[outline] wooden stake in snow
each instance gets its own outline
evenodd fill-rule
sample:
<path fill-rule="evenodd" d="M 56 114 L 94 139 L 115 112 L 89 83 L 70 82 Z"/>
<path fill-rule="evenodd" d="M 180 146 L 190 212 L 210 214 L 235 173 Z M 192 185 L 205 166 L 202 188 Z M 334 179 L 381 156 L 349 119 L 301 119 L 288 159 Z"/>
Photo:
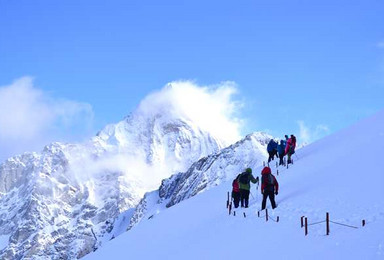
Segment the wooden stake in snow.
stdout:
<path fill-rule="evenodd" d="M 243 212 L 244 218 L 246 218 L 246 216 L 245 212 Z"/>
<path fill-rule="evenodd" d="M 366 223 L 365 220 L 362 220 L 362 226 L 364 227 Z"/>
<path fill-rule="evenodd" d="M 305 236 L 309 235 L 308 234 L 308 221 L 306 216 L 305 218 Z"/>
<path fill-rule="evenodd" d="M 227 192 L 227 206 L 226 206 L 228 209 L 229 205 L 229 192 Z"/>
<path fill-rule="evenodd" d="M 329 222 L 329 214 L 327 211 L 326 216 L 326 235 L 329 235 L 330 231 Z"/>
<path fill-rule="evenodd" d="M 301 228 L 303 228 L 304 224 L 304 216 L 301 216 Z"/>
<path fill-rule="evenodd" d="M 268 211 L 269 210 L 265 209 L 266 213 L 266 221 L 268 221 Z"/>

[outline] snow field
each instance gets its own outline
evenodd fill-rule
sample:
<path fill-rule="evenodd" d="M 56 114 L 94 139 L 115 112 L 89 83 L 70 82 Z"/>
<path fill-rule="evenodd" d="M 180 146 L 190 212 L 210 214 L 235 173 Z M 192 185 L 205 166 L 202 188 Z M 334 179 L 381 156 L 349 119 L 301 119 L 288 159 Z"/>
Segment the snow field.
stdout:
<path fill-rule="evenodd" d="M 232 179 L 160 212 L 151 219 L 142 221 L 139 225 L 108 243 L 93 254 L 88 255 L 85 259 L 125 259 L 126 254 L 135 259 L 237 259 L 243 255 L 257 258 L 292 259 L 384 259 L 384 165 L 380 164 L 384 137 L 384 111 L 351 127 L 298 150 L 291 167 L 279 169 L 279 176 L 276 175 L 275 162 L 270 165 L 280 185 L 279 194 L 276 198 L 278 206 L 275 210 L 270 210 L 270 201 L 266 202 L 272 217 L 280 216 L 279 224 L 256 216 L 261 204 L 260 185 L 258 190 L 252 184 L 249 209 L 236 209 L 236 216 L 229 216 L 226 207 L 227 192 L 231 190 Z M 326 236 L 326 223 L 310 226 L 308 235 L 304 236 L 304 229 L 300 227 L 300 216 L 308 217 L 309 224 L 324 221 L 326 212 L 330 212 L 330 220 L 359 228 L 355 229 L 330 223 L 330 235 Z M 262 168 L 255 168 L 253 176 L 260 175 Z M 361 220 L 366 219 L 366 227 L 361 227 Z M 247 218 L 243 217 L 242 212 L 246 212 Z M 234 172 L 232 178 L 239 173 Z"/>

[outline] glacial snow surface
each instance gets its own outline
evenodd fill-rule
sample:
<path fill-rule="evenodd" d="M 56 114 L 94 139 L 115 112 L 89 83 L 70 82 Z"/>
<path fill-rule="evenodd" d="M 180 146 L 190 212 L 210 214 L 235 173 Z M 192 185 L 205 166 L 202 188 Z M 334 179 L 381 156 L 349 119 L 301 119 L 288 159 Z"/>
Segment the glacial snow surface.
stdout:
<path fill-rule="evenodd" d="M 226 206 L 227 192 L 231 190 L 231 180 L 227 180 L 219 185 L 166 209 L 159 207 L 159 212 L 110 242 L 105 244 L 95 252 L 87 255 L 85 259 L 158 259 L 237 259 L 241 256 L 275 259 L 384 259 L 384 165 L 382 159 L 382 150 L 384 146 L 384 111 L 381 112 L 346 129 L 298 150 L 293 157 L 295 163 L 288 168 L 283 167 L 275 168 L 275 161 L 271 164 L 272 170 L 280 184 L 279 194 L 276 198 L 277 208 L 273 211 L 268 200 L 267 207 L 271 218 L 266 223 L 264 211 L 260 212 L 261 217 L 256 216 L 261 204 L 260 186 L 253 185 L 251 191 L 249 209 L 236 209 L 236 216 L 228 214 Z M 315 225 L 310 225 L 306 237 L 300 222 L 301 216 L 307 216 L 309 224 L 320 223 Z M 326 236 L 326 211 L 330 216 L 330 234 Z M 254 175 L 260 175 L 262 167 L 254 169 Z M 366 226 L 362 227 L 362 220 L 366 220 Z M 233 172 L 233 178 L 239 173 Z M 157 196 L 155 191 L 150 196 Z M 278 215 L 280 221 L 275 223 Z"/>

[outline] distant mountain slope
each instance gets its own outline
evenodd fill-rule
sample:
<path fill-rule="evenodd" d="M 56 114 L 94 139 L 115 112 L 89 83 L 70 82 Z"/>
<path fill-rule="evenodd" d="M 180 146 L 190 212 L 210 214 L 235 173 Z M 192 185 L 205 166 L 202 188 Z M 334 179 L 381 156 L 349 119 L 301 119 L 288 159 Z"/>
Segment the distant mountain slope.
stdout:
<path fill-rule="evenodd" d="M 169 179 L 163 180 L 162 184 L 157 192 L 153 192 L 144 197 L 138 206 L 132 218 L 129 229 L 138 223 L 145 216 L 149 217 L 158 212 L 159 207 L 169 207 L 229 180 L 241 172 L 247 167 L 256 167 L 262 165 L 266 161 L 267 157 L 266 147 L 269 141 L 272 137 L 264 133 L 254 133 L 217 153 L 208 156 L 201 159 L 192 165 L 186 172 L 173 175 Z"/>
<path fill-rule="evenodd" d="M 290 259 L 384 259 L 384 166 L 381 162 L 382 147 L 384 147 L 384 110 L 376 115 L 350 127 L 298 150 L 294 157 L 294 164 L 288 169 L 271 167 L 281 186 L 277 199 L 278 208 L 272 211 L 268 202 L 268 209 L 271 217 L 267 223 L 264 217 L 258 218 L 256 213 L 261 207 L 261 191 L 252 186 L 250 208 L 236 210 L 238 214 L 229 216 L 225 207 L 226 193 L 231 190 L 231 179 L 238 172 L 235 167 L 230 176 L 223 178 L 221 184 L 173 206 L 166 209 L 166 204 L 179 195 L 180 201 L 185 194 L 191 194 L 198 189 L 194 182 L 194 175 L 190 174 L 191 193 L 178 191 L 187 191 L 182 183 L 187 183 L 189 178 L 183 181 L 178 181 L 181 175 L 176 175 L 163 182 L 162 188 L 165 193 L 154 192 L 147 195 L 147 211 L 140 224 L 105 245 L 97 251 L 86 256 L 85 259 L 124 259 L 128 255 L 133 258 L 152 259 L 238 259 L 239 255 L 255 258 Z M 202 171 L 198 174 L 203 180 L 215 163 L 213 159 L 206 167 L 199 167 L 197 162 L 192 168 Z M 319 223 L 309 227 L 309 233 L 306 237 L 300 225 L 300 216 L 307 216 L 310 224 Z M 326 237 L 325 216 L 326 212 L 330 212 L 330 235 Z M 250 158 L 245 157 L 234 164 L 240 168 L 249 163 Z M 225 176 L 230 172 L 218 166 L 216 175 Z M 158 196 L 166 198 L 161 205 L 157 201 Z M 255 169 L 256 174 L 261 172 L 262 167 Z M 274 222 L 277 216 L 281 217 L 279 223 Z M 367 225 L 362 227 L 362 219 L 366 220 Z M 173 183 L 177 185 L 167 185 Z"/>

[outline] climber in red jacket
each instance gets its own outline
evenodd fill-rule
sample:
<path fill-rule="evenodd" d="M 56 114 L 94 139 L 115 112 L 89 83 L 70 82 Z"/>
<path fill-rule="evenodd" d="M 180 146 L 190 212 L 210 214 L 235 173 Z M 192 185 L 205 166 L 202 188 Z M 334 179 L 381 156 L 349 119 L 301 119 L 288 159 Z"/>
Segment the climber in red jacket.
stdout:
<path fill-rule="evenodd" d="M 272 175 L 271 170 L 269 167 L 264 167 L 264 168 L 261 173 L 262 174 L 261 183 L 261 193 L 263 194 L 262 209 L 263 211 L 266 207 L 266 202 L 268 196 L 269 198 L 273 209 L 276 208 L 275 197 L 275 195 L 278 195 L 278 191 L 279 187 L 278 183 L 274 175 Z"/>
<path fill-rule="evenodd" d="M 285 150 L 285 155 L 286 153 L 288 155 L 288 159 L 287 164 L 292 163 L 291 158 L 291 156 L 295 153 L 296 141 L 296 137 L 293 135 L 290 136 L 292 137 L 288 139 L 287 142 Z"/>

